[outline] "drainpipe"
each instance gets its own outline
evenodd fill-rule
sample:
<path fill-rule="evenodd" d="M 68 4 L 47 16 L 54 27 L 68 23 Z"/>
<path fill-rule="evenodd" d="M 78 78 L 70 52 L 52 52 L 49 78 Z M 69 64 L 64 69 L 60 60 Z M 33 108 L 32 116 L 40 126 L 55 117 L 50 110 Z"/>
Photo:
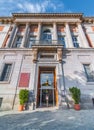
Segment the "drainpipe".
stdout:
<path fill-rule="evenodd" d="M 64 97 L 66 95 L 66 91 L 65 80 L 64 71 L 63 64 L 66 62 L 62 61 L 61 64 L 63 77 L 63 81 L 64 91 Z"/>
<path fill-rule="evenodd" d="M 63 76 L 63 80 L 64 92 L 65 102 L 67 103 L 67 107 L 69 110 L 69 105 L 68 100 L 66 96 L 66 88 L 65 79 L 64 70 L 64 66 L 63 66 L 65 63 L 66 62 L 62 60 L 61 62 L 62 72 Z"/>
<path fill-rule="evenodd" d="M 33 101 L 33 110 L 37 109 L 36 108 L 36 99 L 37 101 L 36 96 L 36 79 L 37 67 L 37 62 L 33 63 L 35 64 L 35 72 L 34 83 L 33 94 L 34 94 L 33 97 L 34 98 Z"/>
<path fill-rule="evenodd" d="M 15 93 L 13 101 L 12 110 L 14 109 L 15 100 L 16 98 L 18 85 L 20 76 L 21 69 L 24 57 L 25 56 L 22 56 L 21 63 L 18 76 L 17 82 L 16 86 Z"/>

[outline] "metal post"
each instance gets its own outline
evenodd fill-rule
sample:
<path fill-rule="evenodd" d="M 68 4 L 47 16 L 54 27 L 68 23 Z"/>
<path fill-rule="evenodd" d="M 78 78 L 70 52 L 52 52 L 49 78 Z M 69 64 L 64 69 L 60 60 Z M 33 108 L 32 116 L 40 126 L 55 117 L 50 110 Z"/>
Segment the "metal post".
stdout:
<path fill-rule="evenodd" d="M 54 88 L 53 90 L 53 108 L 54 106 Z"/>
<path fill-rule="evenodd" d="M 41 100 L 42 98 L 42 88 L 40 91 L 40 108 L 42 104 Z"/>

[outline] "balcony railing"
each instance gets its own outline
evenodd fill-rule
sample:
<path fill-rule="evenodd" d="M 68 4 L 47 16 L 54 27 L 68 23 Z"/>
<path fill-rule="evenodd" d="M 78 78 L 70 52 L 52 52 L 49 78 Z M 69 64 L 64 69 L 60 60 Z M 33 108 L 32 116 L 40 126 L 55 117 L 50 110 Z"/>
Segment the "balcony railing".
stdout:
<path fill-rule="evenodd" d="M 53 41 L 45 40 L 46 41 L 40 40 L 41 41 L 35 40 L 36 41 L 31 41 L 25 46 L 31 48 L 33 46 L 64 46 L 63 42 L 61 41 L 51 40 Z"/>
<path fill-rule="evenodd" d="M 58 41 L 56 40 L 44 40 L 46 41 L 40 40 L 33 40 L 31 41 L 30 41 L 26 43 L 25 43 L 24 47 L 29 48 L 31 48 L 35 46 L 63 46 L 65 48 L 64 42 L 59 40 Z M 16 43 L 11 47 L 14 48 L 20 48 L 21 44 L 22 43 L 18 44 L 20 43 Z"/>

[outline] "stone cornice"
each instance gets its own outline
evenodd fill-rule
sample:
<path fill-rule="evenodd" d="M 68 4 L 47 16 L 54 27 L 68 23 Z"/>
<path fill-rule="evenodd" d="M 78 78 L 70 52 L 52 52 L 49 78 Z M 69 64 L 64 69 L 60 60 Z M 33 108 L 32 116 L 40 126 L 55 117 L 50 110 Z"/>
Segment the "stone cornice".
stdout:
<path fill-rule="evenodd" d="M 83 20 L 84 23 L 94 23 L 94 17 L 84 17 Z"/>
<path fill-rule="evenodd" d="M 13 13 L 13 15 L 12 13 L 13 17 L 17 18 L 18 17 L 44 17 L 42 18 L 47 17 L 75 17 L 79 18 L 77 17 L 82 18 L 83 14 L 81 13 Z"/>
<path fill-rule="evenodd" d="M 3 23 L 14 23 L 16 19 L 33 19 L 31 20 L 36 19 L 52 19 L 50 18 L 55 19 L 57 19 L 58 22 L 58 19 L 72 19 L 70 18 L 74 19 L 78 19 L 82 21 L 80 22 L 87 23 L 94 23 L 94 16 L 90 17 L 86 17 L 82 15 L 84 14 L 80 13 L 13 13 L 11 17 L 0 17 L 0 22 Z"/>
<path fill-rule="evenodd" d="M 12 52 L 20 51 L 18 52 L 24 51 L 28 51 L 26 52 L 31 51 L 35 48 L 41 48 L 42 50 L 42 48 L 37 46 L 35 47 L 35 46 L 32 48 L 0 48 L 0 52 L 4 51 L 4 52 L 8 51 L 6 52 L 14 51 Z M 64 48 L 61 46 L 55 46 L 55 48 L 59 48 L 63 48 L 64 51 L 68 51 L 66 50 L 73 51 L 93 51 L 94 53 L 94 48 Z M 49 46 L 48 48 L 54 48 L 53 46 Z M 43 48 L 45 47 L 44 45 Z"/>
<path fill-rule="evenodd" d="M 14 19 L 13 21 L 13 17 L 0 17 L 0 22 L 3 23 L 13 23 Z"/>

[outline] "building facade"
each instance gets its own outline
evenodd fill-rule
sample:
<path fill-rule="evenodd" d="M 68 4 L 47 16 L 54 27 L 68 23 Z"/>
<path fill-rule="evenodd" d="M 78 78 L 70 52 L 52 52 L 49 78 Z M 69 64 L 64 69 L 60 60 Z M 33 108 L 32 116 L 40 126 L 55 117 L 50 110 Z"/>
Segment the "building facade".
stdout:
<path fill-rule="evenodd" d="M 29 96 L 29 104 L 28 102 L 29 109 L 33 109 L 33 104 L 37 108 L 46 107 L 50 106 L 62 107 L 66 106 L 72 107 L 72 100 L 69 92 L 69 88 L 73 86 L 77 86 L 81 91 L 81 102 L 82 108 L 93 108 L 93 103 L 92 99 L 94 98 L 94 60 L 93 62 L 94 54 L 94 17 L 85 17 L 80 13 L 68 13 L 62 14 L 58 13 L 44 14 L 22 13 L 15 13 L 10 17 L 0 17 L 0 105 L 1 109 L 5 110 L 12 109 L 17 109 L 19 102 L 18 94 L 20 89 L 28 89 L 30 93 Z"/>

